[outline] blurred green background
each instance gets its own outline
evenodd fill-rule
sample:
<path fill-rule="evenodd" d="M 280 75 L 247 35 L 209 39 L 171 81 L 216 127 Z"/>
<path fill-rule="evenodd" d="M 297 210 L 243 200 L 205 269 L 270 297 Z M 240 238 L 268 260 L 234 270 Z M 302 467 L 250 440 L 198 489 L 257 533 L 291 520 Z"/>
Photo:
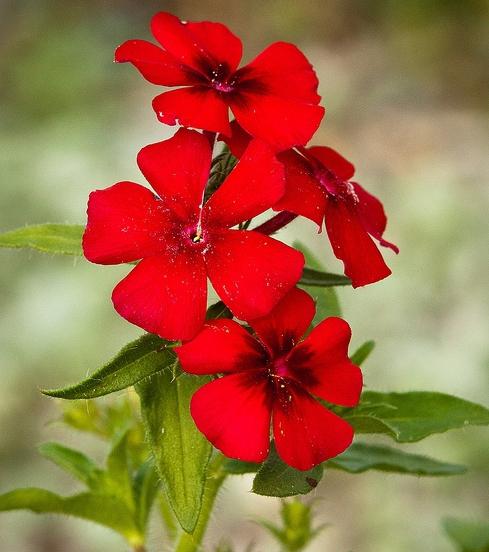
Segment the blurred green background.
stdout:
<path fill-rule="evenodd" d="M 489 384 L 488 253 L 489 211 L 488 107 L 489 103 L 489 3 L 484 0 L 247 0 L 151 1 L 137 0 L 0 0 L 0 117 L 1 231 L 40 221 L 84 223 L 87 193 L 121 180 L 143 181 L 135 165 L 135 154 L 145 144 L 168 137 L 174 130 L 157 123 L 149 103 L 160 90 L 144 81 L 131 66 L 112 64 L 113 49 L 127 38 L 149 38 L 148 23 L 153 12 L 166 9 L 188 20 L 221 20 L 243 38 L 247 60 L 275 39 L 296 42 L 316 68 L 327 116 L 313 142 L 333 146 L 356 164 L 358 181 L 383 200 L 390 219 L 386 237 L 400 246 L 400 256 L 385 253 L 394 274 L 388 280 L 364 289 L 339 291 L 345 315 L 354 329 L 354 346 L 372 337 L 379 346 L 365 366 L 366 386 L 381 390 L 436 389 L 487 404 Z M 0 280 L 1 385 L 0 390 L 0 493 L 17 486 L 44 486 L 61 493 L 74 491 L 68 479 L 36 454 L 36 444 L 62 436 L 67 444 L 79 446 L 80 436 L 66 433 L 54 422 L 60 413 L 56 402 L 41 396 L 38 389 L 76 381 L 101 365 L 127 341 L 141 332 L 115 315 L 110 302 L 111 287 L 128 271 L 123 267 L 100 267 L 78 260 L 2 250 Z M 319 521 L 333 524 L 310 548 L 311 552 L 442 552 L 452 550 L 438 522 L 443 515 L 489 519 L 488 430 L 473 428 L 435 437 L 407 448 L 471 466 L 468 475 L 450 479 L 421 479 L 374 473 L 353 477 L 339 472 L 328 473 L 314 495 Z M 1 552 L 89 552 L 125 550 L 123 542 L 107 530 L 82 522 L 22 513 L 0 515 Z M 248 477 L 231 480 L 221 496 L 207 541 L 209 547 L 223 536 L 232 538 L 238 552 L 252 539 L 262 552 L 275 549 L 252 519 L 277 517 L 279 501 L 251 495 Z M 342 266 L 331 256 L 325 235 L 316 236 L 313 224 L 301 221 L 286 229 L 286 239 L 300 238 L 312 245 L 331 270 L 340 271 Z M 150 552 L 165 549 L 157 523 L 150 531 Z M 84 446 L 94 451 L 98 445 L 88 440 Z"/>

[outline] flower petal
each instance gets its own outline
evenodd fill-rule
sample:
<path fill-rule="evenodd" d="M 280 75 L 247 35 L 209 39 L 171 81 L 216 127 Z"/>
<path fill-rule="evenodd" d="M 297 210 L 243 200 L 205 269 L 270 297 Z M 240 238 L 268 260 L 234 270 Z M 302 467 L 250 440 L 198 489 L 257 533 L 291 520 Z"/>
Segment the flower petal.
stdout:
<path fill-rule="evenodd" d="M 343 319 L 333 317 L 322 321 L 319 325 L 315 327 L 306 339 L 295 347 L 287 359 L 289 368 L 298 382 L 312 394 L 334 404 L 350 407 L 357 405 L 360 397 L 363 381 L 361 370 L 348 359 L 348 347 L 351 336 L 351 331 L 349 326 Z"/>
<path fill-rule="evenodd" d="M 112 298 L 116 311 L 125 319 L 149 332 L 170 340 L 188 340 L 195 336 L 202 326 L 205 319 L 207 296 L 207 285 L 205 268 L 200 255 L 190 255 L 182 252 L 178 254 L 143 259 L 114 289 Z"/>
<path fill-rule="evenodd" d="M 246 91 L 229 97 L 229 104 L 238 122 L 248 133 L 269 143 L 275 151 L 282 151 L 297 145 L 302 145 L 308 142 L 319 126 L 324 114 L 324 107 L 308 104 L 277 96 L 260 94 Z M 221 131 L 225 134 L 229 134 L 229 131 Z"/>
<path fill-rule="evenodd" d="M 353 429 L 346 421 L 329 411 L 298 386 L 294 384 L 288 384 L 282 391 L 281 396 L 275 400 L 273 411 L 273 432 L 277 452 L 284 462 L 298 470 L 307 470 L 341 453 L 351 444 L 353 437 Z"/>
<path fill-rule="evenodd" d="M 241 371 L 258 368 L 265 364 L 265 352 L 259 343 L 239 324 L 232 320 L 219 319 L 214 321 L 205 323 L 204 328 L 194 339 L 175 349 L 180 361 L 183 370 L 195 374 L 212 374 Z"/>
<path fill-rule="evenodd" d="M 163 45 L 165 49 L 187 66 L 191 67 L 195 70 L 205 74 L 209 67 L 214 68 L 221 64 L 225 64 L 230 73 L 235 71 L 242 57 L 242 45 L 240 39 L 235 35 L 223 24 L 205 21 L 201 22 L 187 22 L 181 21 L 175 16 L 169 13 L 162 12 L 156 14 L 151 21 L 151 29 L 156 39 Z"/>
<path fill-rule="evenodd" d="M 130 182 L 120 182 L 104 190 L 98 190 L 90 193 L 87 212 L 88 216 L 87 226 L 83 238 L 83 249 L 85 257 L 92 262 L 102 264 L 116 264 L 134 261 L 149 256 L 160 254 L 166 247 L 168 242 L 171 238 L 171 222 L 168 211 L 164 206 L 162 201 L 156 198 L 150 190 L 138 184 Z"/>
<path fill-rule="evenodd" d="M 229 122 L 228 107 L 217 91 L 204 86 L 195 86 L 179 89 L 166 92 L 155 97 L 153 101 L 153 108 L 161 122 L 172 126 L 176 124 L 183 126 L 215 132 L 229 133 Z"/>
<path fill-rule="evenodd" d="M 326 207 L 325 221 L 327 231 L 335 256 L 343 261 L 345 274 L 352 280 L 353 287 L 363 286 L 384 279 L 392 273 L 385 263 L 381 254 L 361 222 L 356 211 L 340 200 L 328 200 Z"/>
<path fill-rule="evenodd" d="M 312 67 L 304 55 L 293 45 L 281 42 L 277 42 L 268 47 L 251 62 L 236 73 L 236 92 L 230 96 L 230 105 L 240 125 L 251 135 L 264 139 L 279 151 L 293 146 L 306 144 L 317 129 L 324 114 L 324 109 L 318 106 L 321 97 L 317 95 L 318 80 Z"/>
<path fill-rule="evenodd" d="M 352 164 L 332 148 L 323 146 L 314 146 L 307 149 L 307 153 L 311 154 L 314 158 L 318 160 L 327 168 L 335 173 L 340 179 L 348 181 L 352 178 L 355 172 L 355 166 Z"/>
<path fill-rule="evenodd" d="M 284 194 L 284 170 L 282 165 L 277 159 L 268 145 L 258 140 L 253 140 L 234 169 L 219 188 L 211 197 L 204 207 L 204 218 L 211 224 L 230 227 L 261 214 L 272 206 Z"/>
<path fill-rule="evenodd" d="M 248 320 L 262 316 L 269 312 L 298 281 L 301 277 L 304 261 L 303 254 L 272 238 L 253 231 L 223 230 L 212 234 L 209 247 L 205 254 L 208 275 L 215 290 L 237 318 Z"/>
<path fill-rule="evenodd" d="M 268 315 L 250 321 L 251 326 L 259 338 L 271 351 L 274 357 L 290 351 L 295 344 L 297 343 L 307 330 L 315 314 L 315 304 L 313 299 L 304 291 L 294 286 L 287 294 L 272 310 Z"/>
<path fill-rule="evenodd" d="M 141 171 L 162 199 L 166 207 L 170 209 L 182 220 L 187 222 L 198 213 L 204 190 L 209 174 L 212 153 L 208 140 L 200 133 L 181 128 L 173 137 L 167 140 L 146 146 L 138 154 L 137 161 Z"/>
<path fill-rule="evenodd" d="M 196 84 L 196 79 L 189 73 L 181 63 L 167 52 L 155 45 L 144 40 L 130 40 L 125 42 L 116 49 L 115 56 L 115 61 L 120 63 L 125 62 L 130 62 L 137 68 L 145 79 L 156 85 L 173 86 Z"/>
<path fill-rule="evenodd" d="M 351 182 L 359 200 L 357 205 L 357 209 L 364 226 L 371 236 L 378 240 L 380 244 L 391 249 L 397 254 L 400 249 L 395 245 L 383 239 L 382 236 L 386 228 L 387 220 L 382 203 L 374 196 L 369 193 L 362 187 L 359 184 Z"/>
<path fill-rule="evenodd" d="M 284 164 L 286 182 L 284 195 L 274 206 L 274 210 L 279 211 L 289 211 L 304 216 L 317 224 L 321 228 L 323 223 L 326 206 L 326 199 L 324 191 L 314 176 L 306 159 L 294 151 L 290 150 L 279 154 L 278 159 Z"/>
<path fill-rule="evenodd" d="M 220 134 L 218 138 L 219 141 L 223 141 L 229 148 L 232 154 L 239 159 L 243 154 L 253 137 L 245 131 L 239 124 L 235 119 L 230 123 L 230 134 L 226 136 L 227 135 Z"/>
<path fill-rule="evenodd" d="M 192 398 L 190 407 L 192 416 L 198 428 L 213 445 L 229 457 L 251 462 L 261 462 L 267 457 L 269 450 L 269 437 L 271 413 L 271 402 L 267 394 L 267 382 L 266 378 L 261 370 L 255 370 L 224 376 L 205 385 L 196 392 Z"/>

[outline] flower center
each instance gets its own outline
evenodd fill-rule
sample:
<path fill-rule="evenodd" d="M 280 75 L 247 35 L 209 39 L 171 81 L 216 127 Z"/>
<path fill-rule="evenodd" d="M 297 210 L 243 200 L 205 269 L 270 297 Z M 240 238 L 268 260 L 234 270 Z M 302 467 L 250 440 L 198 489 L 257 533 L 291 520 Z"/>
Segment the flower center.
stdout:
<path fill-rule="evenodd" d="M 316 177 L 328 194 L 330 196 L 334 198 L 350 201 L 354 204 L 358 204 L 359 200 L 354 188 L 351 182 L 342 180 L 332 171 L 325 167 L 316 170 Z"/>
<path fill-rule="evenodd" d="M 212 88 L 220 92 L 228 93 L 233 91 L 234 87 L 232 82 L 229 82 L 229 67 L 225 64 L 221 63 L 214 69 L 210 73 L 209 77 Z"/>

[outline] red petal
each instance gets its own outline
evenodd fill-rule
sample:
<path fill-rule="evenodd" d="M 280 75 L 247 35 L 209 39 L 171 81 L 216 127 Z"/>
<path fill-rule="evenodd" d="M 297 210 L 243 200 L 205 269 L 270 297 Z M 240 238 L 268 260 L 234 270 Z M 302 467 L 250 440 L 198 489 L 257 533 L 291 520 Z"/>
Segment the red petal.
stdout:
<path fill-rule="evenodd" d="M 325 194 L 322 188 L 313 175 L 307 161 L 300 155 L 296 152 L 291 150 L 279 154 L 278 159 L 284 164 L 286 183 L 284 196 L 274 205 L 274 210 L 279 211 L 289 211 L 307 217 L 321 227 L 323 223 L 326 204 Z"/>
<path fill-rule="evenodd" d="M 352 164 L 332 148 L 321 146 L 315 146 L 307 149 L 308 154 L 309 153 L 323 164 L 327 168 L 334 172 L 340 179 L 348 181 L 352 178 L 355 172 L 355 166 Z"/>
<path fill-rule="evenodd" d="M 170 340 L 187 340 L 192 338 L 201 328 L 205 318 L 207 295 L 207 287 L 205 267 L 200 255 L 190 255 L 182 252 L 176 255 L 143 259 L 114 289 L 112 297 L 115 309 L 123 318 L 147 331 Z"/>
<path fill-rule="evenodd" d="M 173 137 L 167 140 L 146 146 L 138 154 L 137 161 L 140 169 L 167 206 L 183 220 L 187 221 L 198 213 L 204 190 L 209 174 L 212 152 L 208 141 L 201 133 L 184 129 L 180 129 Z"/>
<path fill-rule="evenodd" d="M 180 63 L 171 55 L 152 43 L 142 40 L 130 40 L 125 42 L 116 49 L 115 56 L 115 62 L 130 62 L 138 69 L 145 79 L 154 84 L 167 86 L 190 85 L 196 82 Z"/>
<path fill-rule="evenodd" d="M 301 277 L 304 261 L 303 254 L 272 238 L 253 231 L 224 230 L 219 232 L 214 232 L 209 239 L 210 245 L 205 255 L 208 274 L 214 288 L 220 297 L 238 318 L 248 320 L 262 316 L 270 311 L 298 281 Z"/>
<path fill-rule="evenodd" d="M 90 193 L 87 212 L 88 218 L 87 226 L 83 238 L 83 248 L 85 257 L 92 262 L 102 264 L 116 264 L 134 261 L 145 257 L 160 254 L 167 246 L 167 237 L 164 242 L 161 237 L 171 233 L 171 224 L 168 210 L 164 208 L 162 201 L 155 198 L 153 193 L 148 189 L 138 184 L 130 182 L 120 182 L 104 190 L 100 190 Z"/>
<path fill-rule="evenodd" d="M 195 374 L 213 374 L 246 370 L 260 367 L 264 365 L 264 350 L 256 340 L 236 321 L 220 319 L 205 324 L 203 330 L 191 341 L 175 349 L 180 361 L 183 370 Z"/>
<path fill-rule="evenodd" d="M 169 91 L 155 97 L 153 101 L 153 108 L 161 122 L 170 125 L 178 124 L 185 127 L 189 127 L 216 132 L 229 133 L 229 122 L 228 107 L 219 94 L 215 90 L 202 86 L 196 86 Z"/>
<path fill-rule="evenodd" d="M 327 200 L 325 221 L 327 231 L 335 256 L 343 261 L 345 273 L 352 281 L 353 288 L 380 281 L 392 273 L 385 263 L 381 254 L 360 221 L 357 213 L 340 200 Z"/>
<path fill-rule="evenodd" d="M 351 363 L 348 357 L 348 346 L 351 336 L 350 326 L 342 319 L 333 317 L 325 320 L 315 327 L 307 338 L 293 349 L 287 360 L 289 366 L 295 378 L 312 394 L 334 404 L 351 407 L 358 404 L 363 383 L 362 373 L 358 366 Z"/>
<path fill-rule="evenodd" d="M 231 152 L 235 157 L 240 158 L 243 154 L 252 139 L 252 137 L 240 126 L 236 120 L 232 120 L 230 124 L 230 136 L 222 135 L 219 136 L 218 140 L 226 143 L 229 148 Z"/>
<path fill-rule="evenodd" d="M 249 92 L 240 92 L 240 94 L 229 98 L 229 104 L 240 125 L 250 134 L 267 142 L 277 151 L 281 151 L 297 145 L 302 145 L 308 142 L 319 126 L 324 114 L 324 107 L 303 103 L 286 98 Z M 230 132 L 223 131 L 224 135 Z"/>
<path fill-rule="evenodd" d="M 297 343 L 307 330 L 315 314 L 315 304 L 312 298 L 304 291 L 294 287 L 275 307 L 268 315 L 250 321 L 250 325 L 260 339 L 272 352 L 275 357 L 291 350 L 293 346 Z"/>
<path fill-rule="evenodd" d="M 318 104 L 322 98 L 317 94 L 318 79 L 312 66 L 302 52 L 293 44 L 282 42 L 276 42 L 269 46 L 247 65 L 238 71 L 237 75 L 239 84 L 245 84 L 251 87 L 258 82 L 266 94 L 274 95 L 303 103 Z"/>
<path fill-rule="evenodd" d="M 190 407 L 192 416 L 198 428 L 216 448 L 222 451 L 226 456 L 250 462 L 261 462 L 267 457 L 269 450 L 269 439 L 271 411 L 271 405 L 267 395 L 267 382 L 261 370 L 228 375 L 204 385 L 193 396 Z"/>
<path fill-rule="evenodd" d="M 183 22 L 171 14 L 162 12 L 155 15 L 151 22 L 151 29 L 156 39 L 163 45 L 165 49 L 182 62 L 197 71 L 204 73 L 211 65 L 211 70 L 219 64 L 225 64 L 231 73 L 235 71 L 242 57 L 242 45 L 240 39 L 233 34 L 227 27 L 220 23 L 208 22 Z"/>
<path fill-rule="evenodd" d="M 381 202 L 374 196 L 369 193 L 357 183 L 352 183 L 359 200 L 359 202 L 356 207 L 364 226 L 369 233 L 380 242 L 380 244 L 391 249 L 396 253 L 400 252 L 397 246 L 383 239 L 382 236 L 386 227 L 387 219 Z"/>
<path fill-rule="evenodd" d="M 272 206 L 284 194 L 284 169 L 267 144 L 257 140 L 253 140 L 235 168 L 209 200 L 204 207 L 204 217 L 212 224 L 220 226 L 230 227 L 261 214 Z"/>
<path fill-rule="evenodd" d="M 273 430 L 276 448 L 279 455 L 285 463 L 299 470 L 307 470 L 341 453 L 351 444 L 353 437 L 353 429 L 348 423 L 325 408 L 307 393 L 294 384 L 289 384 L 282 390 L 282 396 L 275 401 L 273 411 Z"/>

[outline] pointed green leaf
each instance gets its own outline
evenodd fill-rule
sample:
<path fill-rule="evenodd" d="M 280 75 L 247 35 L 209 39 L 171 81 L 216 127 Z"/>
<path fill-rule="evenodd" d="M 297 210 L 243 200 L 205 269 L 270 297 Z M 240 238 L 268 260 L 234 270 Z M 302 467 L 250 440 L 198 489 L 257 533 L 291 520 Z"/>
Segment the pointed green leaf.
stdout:
<path fill-rule="evenodd" d="M 107 364 L 80 383 L 64 388 L 53 390 L 43 390 L 44 395 L 66 399 L 87 399 L 109 394 L 131 386 L 143 379 L 162 371 L 174 362 L 175 355 L 172 349 L 166 348 L 166 341 L 153 334 L 146 334 L 127 345 Z"/>
<path fill-rule="evenodd" d="M 40 445 L 38 449 L 42 456 L 52 461 L 62 469 L 68 472 L 76 478 L 86 484 L 92 490 L 97 491 L 100 485 L 103 472 L 97 464 L 81 452 L 54 442 L 49 442 Z"/>
<path fill-rule="evenodd" d="M 256 473 L 261 465 L 260 463 L 246 462 L 234 459 L 227 458 L 223 465 L 223 470 L 227 473 L 234 475 L 240 475 L 250 473 Z"/>
<path fill-rule="evenodd" d="M 371 340 L 367 341 L 360 346 L 351 357 L 351 361 L 358 366 L 361 366 L 370 355 L 373 350 L 374 350 L 375 346 L 375 342 Z"/>
<path fill-rule="evenodd" d="M 351 280 L 345 276 L 317 270 L 308 267 L 304 267 L 303 274 L 299 284 L 303 285 L 324 287 L 337 286 L 344 286 L 351 285 Z"/>
<path fill-rule="evenodd" d="M 85 493 L 67 497 L 63 497 L 43 489 L 35 488 L 16 489 L 0 496 L 0 511 L 27 510 L 37 513 L 52 513 L 69 515 L 91 521 L 105 526 L 112 529 L 122 535 L 133 545 L 142 545 L 144 538 L 134 521 L 131 513 L 121 502 L 114 498 L 90 493 Z"/>
<path fill-rule="evenodd" d="M 212 305 L 207 309 L 206 318 L 207 319 L 227 318 L 229 319 L 233 318 L 233 314 L 229 309 L 222 301 L 218 301 Z"/>
<path fill-rule="evenodd" d="M 138 516 L 138 524 L 143 533 L 147 525 L 150 512 L 159 490 L 160 482 L 156 470 L 152 461 L 147 461 L 139 467 L 135 475 L 133 483 L 133 491 L 137 508 Z"/>
<path fill-rule="evenodd" d="M 343 413 L 344 418 L 355 427 L 357 433 L 381 433 L 386 434 L 399 442 L 413 442 L 418 441 L 430 435 L 470 425 L 489 425 L 489 410 L 483 406 L 447 394 L 431 392 L 384 393 L 372 391 L 367 391 L 362 394 L 360 405 L 353 409 L 349 409 Z"/>
<path fill-rule="evenodd" d="M 54 224 L 42 224 L 40 225 L 28 226 L 0 234 L 0 247 L 11 248 L 28 248 L 47 253 L 77 256 L 82 256 L 82 236 L 84 231 L 84 227 L 80 225 Z"/>
<path fill-rule="evenodd" d="M 360 473 L 370 470 L 408 474 L 423 476 L 443 476 L 464 474 L 466 470 L 465 466 L 443 462 L 421 455 L 409 453 L 386 446 L 374 445 L 363 443 L 355 443 L 340 455 L 326 463 L 326 467 L 333 468 L 353 473 Z"/>
<path fill-rule="evenodd" d="M 143 420 L 158 470 L 162 479 L 164 488 L 175 514 L 183 529 L 190 534 L 195 528 L 201 507 L 207 466 L 211 453 L 211 446 L 197 429 L 190 415 L 189 403 L 193 393 L 211 378 L 180 374 L 175 379 L 170 369 L 137 383 L 136 389 L 140 397 Z"/>
<path fill-rule="evenodd" d="M 489 523 L 469 521 L 453 518 L 444 518 L 443 523 L 444 529 L 452 541 L 457 545 L 459 552 L 489 552 Z"/>
<path fill-rule="evenodd" d="M 321 465 L 315 467 L 307 471 L 300 471 L 293 468 L 284 463 L 280 458 L 277 453 L 274 446 L 272 446 L 269 456 L 258 471 L 253 482 L 252 491 L 257 494 L 266 496 L 283 497 L 293 496 L 299 494 L 307 494 L 317 486 L 322 477 L 323 469 Z"/>
<path fill-rule="evenodd" d="M 105 484 L 104 493 L 117 497 L 133 511 L 135 508 L 133 490 L 133 484 L 129 468 L 128 447 L 128 431 L 125 431 L 116 439 L 110 451 L 106 463 Z"/>

